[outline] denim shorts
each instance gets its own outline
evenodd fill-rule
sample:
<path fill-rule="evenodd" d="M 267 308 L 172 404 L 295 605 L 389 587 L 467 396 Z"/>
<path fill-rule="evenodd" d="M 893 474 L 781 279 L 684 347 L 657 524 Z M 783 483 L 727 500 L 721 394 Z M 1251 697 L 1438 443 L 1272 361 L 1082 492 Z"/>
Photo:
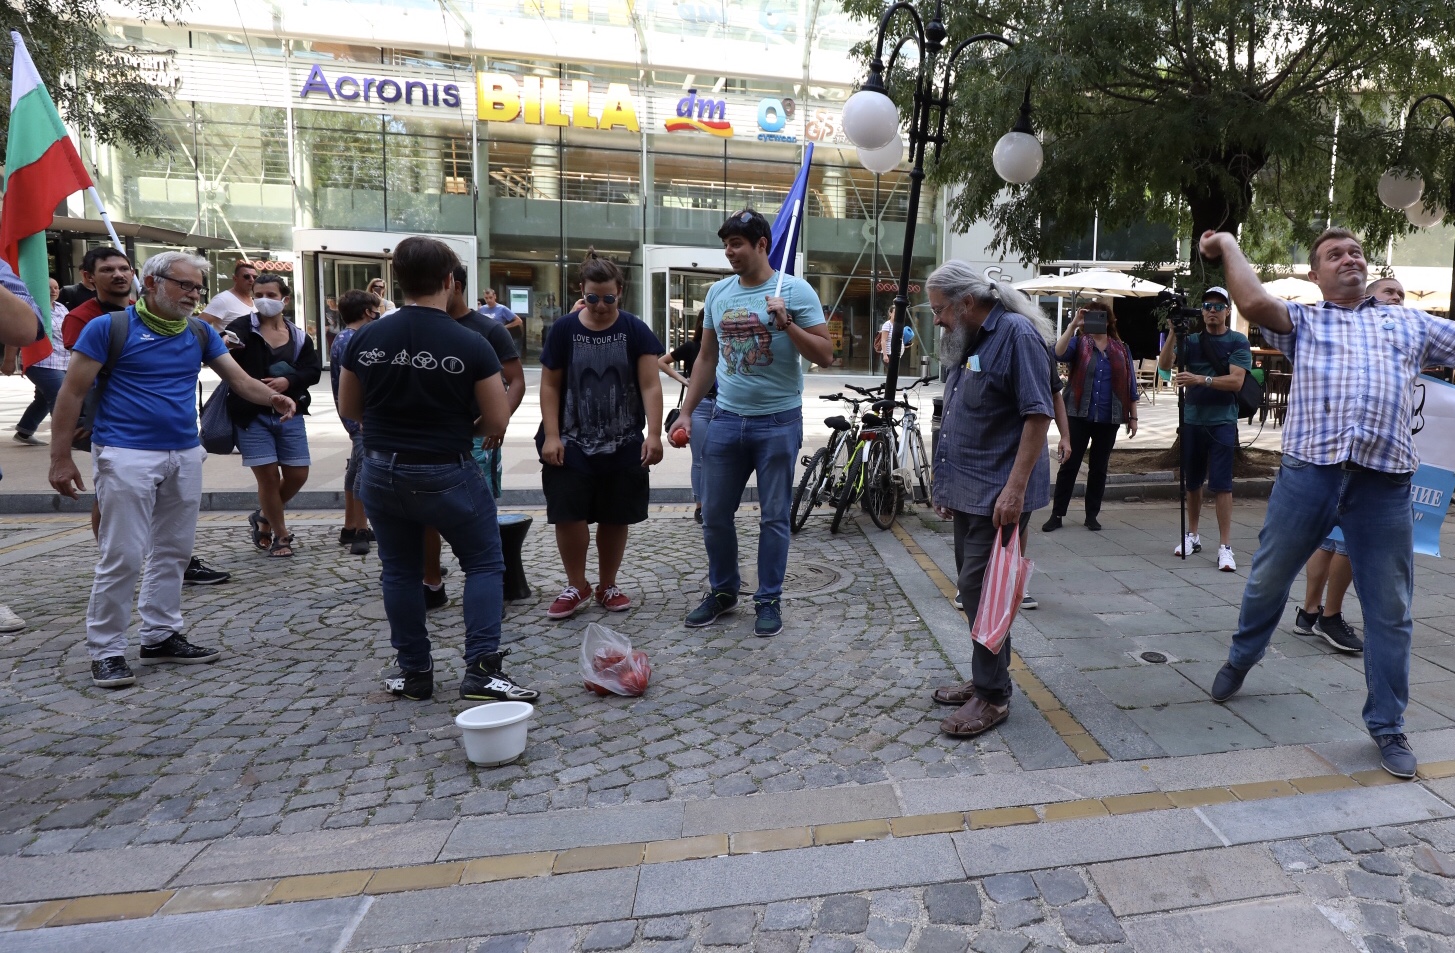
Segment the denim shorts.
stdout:
<path fill-rule="evenodd" d="M 1336 539 L 1332 537 L 1328 537 L 1321 543 L 1319 548 L 1325 551 L 1332 552 L 1338 555 L 1347 557 L 1347 550 L 1345 541 L 1342 539 Z"/>
<path fill-rule="evenodd" d="M 345 468 L 344 485 L 345 492 L 356 495 L 356 484 L 362 468 L 364 451 L 362 429 L 355 426 L 349 433 L 351 441 L 351 452 Z"/>
<path fill-rule="evenodd" d="M 303 416 L 295 416 L 285 422 L 272 412 L 263 412 L 245 427 L 235 427 L 236 444 L 246 468 L 271 464 L 295 467 L 305 467 L 311 465 Z"/>

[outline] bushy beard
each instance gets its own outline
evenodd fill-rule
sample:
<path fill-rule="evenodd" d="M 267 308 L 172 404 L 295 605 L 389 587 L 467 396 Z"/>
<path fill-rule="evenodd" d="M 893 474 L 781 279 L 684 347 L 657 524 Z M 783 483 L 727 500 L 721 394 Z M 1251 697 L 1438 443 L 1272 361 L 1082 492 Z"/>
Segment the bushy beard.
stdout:
<path fill-rule="evenodd" d="M 969 329 L 957 323 L 953 329 L 943 330 L 939 343 L 939 358 L 941 367 L 946 369 L 961 365 L 966 358 L 971 342 L 971 333 Z"/>

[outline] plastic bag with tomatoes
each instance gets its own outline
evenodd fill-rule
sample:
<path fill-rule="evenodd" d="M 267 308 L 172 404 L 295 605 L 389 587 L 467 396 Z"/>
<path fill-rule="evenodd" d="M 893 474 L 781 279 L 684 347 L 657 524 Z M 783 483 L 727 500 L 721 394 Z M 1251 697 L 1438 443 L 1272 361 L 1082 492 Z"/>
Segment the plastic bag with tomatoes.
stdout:
<path fill-rule="evenodd" d="M 600 695 L 616 694 L 626 696 L 639 696 L 645 694 L 651 674 L 651 666 L 645 653 L 633 649 L 629 640 L 623 635 L 596 623 L 589 623 L 586 629 L 581 647 L 580 667 L 585 686 Z"/>

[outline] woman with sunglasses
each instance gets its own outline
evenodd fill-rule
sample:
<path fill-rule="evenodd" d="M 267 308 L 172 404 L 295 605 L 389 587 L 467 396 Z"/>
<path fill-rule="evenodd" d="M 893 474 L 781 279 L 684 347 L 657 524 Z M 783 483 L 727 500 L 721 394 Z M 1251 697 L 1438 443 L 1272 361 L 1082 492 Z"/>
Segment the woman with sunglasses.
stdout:
<path fill-rule="evenodd" d="M 565 619 L 589 603 L 594 590 L 585 573 L 591 523 L 597 523 L 598 580 L 594 599 L 609 612 L 629 610 L 631 601 L 616 584 L 630 525 L 647 520 L 649 496 L 648 468 L 661 460 L 662 394 L 657 361 L 665 348 L 642 320 L 620 308 L 626 278 L 615 262 L 597 255 L 593 248 L 581 266 L 582 306 L 552 324 L 542 349 L 541 406 L 543 423 L 536 436 L 549 524 L 553 525 L 568 583 L 546 612 L 549 619 Z"/>
<path fill-rule="evenodd" d="M 382 278 L 375 278 L 369 282 L 366 290 L 380 298 L 380 316 L 387 314 L 398 309 L 393 301 L 387 298 L 386 291 L 386 284 Z"/>

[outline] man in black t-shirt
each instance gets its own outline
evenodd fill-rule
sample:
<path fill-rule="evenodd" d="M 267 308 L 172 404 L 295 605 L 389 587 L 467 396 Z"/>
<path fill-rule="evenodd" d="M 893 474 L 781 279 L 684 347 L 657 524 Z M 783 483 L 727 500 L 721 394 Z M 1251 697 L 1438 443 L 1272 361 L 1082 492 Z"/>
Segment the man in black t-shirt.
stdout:
<path fill-rule="evenodd" d="M 454 550 L 464 574 L 465 672 L 459 691 L 463 699 L 535 701 L 539 693 L 516 685 L 502 671 L 501 631 L 504 565 L 494 500 L 471 454 L 471 436 L 483 436 L 487 446 L 499 446 L 510 416 L 497 356 L 484 339 L 453 321 L 446 312 L 458 259 L 448 245 L 433 239 L 411 236 L 394 248 L 394 274 L 404 294 L 405 306 L 356 332 L 345 351 L 339 389 L 339 413 L 364 425 L 364 464 L 357 485 L 379 546 L 383 598 L 399 669 L 384 685 L 391 693 L 413 700 L 428 699 L 434 691 L 431 646 L 425 618 L 423 536 L 427 527 L 437 527 Z"/>

